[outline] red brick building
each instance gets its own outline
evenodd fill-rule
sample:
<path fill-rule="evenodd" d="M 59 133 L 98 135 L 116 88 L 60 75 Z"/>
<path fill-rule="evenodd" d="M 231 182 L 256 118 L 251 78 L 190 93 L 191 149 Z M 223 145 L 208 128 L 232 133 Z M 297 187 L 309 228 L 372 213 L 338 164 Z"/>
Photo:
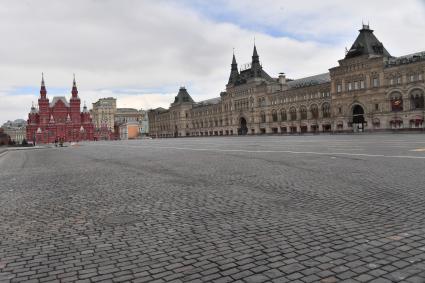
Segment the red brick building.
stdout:
<path fill-rule="evenodd" d="M 26 132 L 27 140 L 32 141 L 34 140 L 38 143 L 51 143 L 58 139 L 63 139 L 67 142 L 75 141 L 90 140 L 94 140 L 94 126 L 91 119 L 90 114 L 85 104 L 81 113 L 80 110 L 81 102 L 78 96 L 78 92 L 74 76 L 72 94 L 69 103 L 64 96 L 54 97 L 50 103 L 47 94 L 43 76 L 42 78 L 40 96 L 38 100 L 38 109 L 33 105 L 29 114 Z"/>

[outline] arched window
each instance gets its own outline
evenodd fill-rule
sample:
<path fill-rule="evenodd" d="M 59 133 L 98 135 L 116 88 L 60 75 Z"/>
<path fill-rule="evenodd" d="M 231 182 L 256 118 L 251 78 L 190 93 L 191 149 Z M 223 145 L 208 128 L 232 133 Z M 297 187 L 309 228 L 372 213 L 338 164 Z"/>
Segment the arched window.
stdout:
<path fill-rule="evenodd" d="M 313 119 L 318 119 L 319 115 L 318 106 L 315 104 L 314 104 L 310 106 L 311 115 Z"/>
<path fill-rule="evenodd" d="M 265 112 L 262 111 L 260 114 L 260 119 L 261 123 L 265 123 L 266 121 L 266 117 Z"/>
<path fill-rule="evenodd" d="M 391 111 L 395 112 L 402 111 L 403 111 L 403 101 L 401 93 L 397 92 L 395 93 L 393 93 L 390 98 L 391 104 Z"/>
<path fill-rule="evenodd" d="M 277 111 L 273 109 L 272 112 L 272 118 L 273 122 L 277 122 L 278 120 L 278 118 Z"/>
<path fill-rule="evenodd" d="M 291 107 L 290 110 L 290 117 L 291 121 L 295 121 L 297 118 L 297 112 L 295 107 Z"/>
<path fill-rule="evenodd" d="M 412 110 L 419 109 L 424 109 L 424 95 L 422 90 L 416 89 L 412 91 L 410 97 L 411 108 Z"/>
<path fill-rule="evenodd" d="M 285 109 L 281 109 L 280 113 L 281 119 L 281 121 L 286 121 L 287 119 L 287 114 Z"/>
<path fill-rule="evenodd" d="M 330 107 L 329 103 L 323 103 L 322 108 L 323 118 L 330 118 Z"/>
<path fill-rule="evenodd" d="M 308 119 L 307 118 L 307 109 L 304 105 L 300 107 L 300 116 L 302 120 Z"/>

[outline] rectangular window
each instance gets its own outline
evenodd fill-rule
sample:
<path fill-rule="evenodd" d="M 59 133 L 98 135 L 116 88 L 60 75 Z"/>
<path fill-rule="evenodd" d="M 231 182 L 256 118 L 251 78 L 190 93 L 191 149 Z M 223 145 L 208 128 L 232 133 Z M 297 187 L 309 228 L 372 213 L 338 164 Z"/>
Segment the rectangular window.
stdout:
<path fill-rule="evenodd" d="M 375 104 L 375 111 L 378 111 L 379 109 L 379 104 Z"/>
<path fill-rule="evenodd" d="M 390 80 L 390 85 L 392 86 L 394 83 L 394 79 L 392 77 Z"/>
<path fill-rule="evenodd" d="M 348 83 L 348 91 L 351 91 L 352 89 L 352 83 L 350 83 L 352 82 Z"/>
<path fill-rule="evenodd" d="M 357 90 L 359 89 L 359 85 L 358 81 L 355 81 L 354 84 L 354 89 Z"/>
<path fill-rule="evenodd" d="M 401 84 L 402 82 L 402 78 L 401 77 L 397 77 L 397 84 Z"/>
<path fill-rule="evenodd" d="M 364 80 L 361 80 L 360 83 L 360 88 L 363 89 L 365 88 Z"/>
<path fill-rule="evenodd" d="M 342 112 L 342 108 L 340 106 L 338 109 L 338 113 L 341 114 Z"/>
<path fill-rule="evenodd" d="M 413 74 L 412 76 L 411 74 L 410 78 L 410 82 L 414 82 L 415 79 Z"/>
<path fill-rule="evenodd" d="M 373 87 L 379 87 L 379 79 L 377 78 L 373 78 Z"/>
<path fill-rule="evenodd" d="M 340 93 L 342 90 L 342 86 L 343 85 L 339 84 L 337 86 L 337 93 Z"/>

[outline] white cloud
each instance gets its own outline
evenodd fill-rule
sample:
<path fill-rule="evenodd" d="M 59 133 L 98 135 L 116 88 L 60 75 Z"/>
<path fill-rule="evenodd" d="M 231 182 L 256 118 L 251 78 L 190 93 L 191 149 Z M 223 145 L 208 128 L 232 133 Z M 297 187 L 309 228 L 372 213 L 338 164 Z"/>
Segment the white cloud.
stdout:
<path fill-rule="evenodd" d="M 425 39 L 421 36 L 425 25 L 423 1 L 367 1 L 345 2 L 327 0 L 321 1 L 222 1 L 214 2 L 204 9 L 215 9 L 234 15 L 234 20 L 225 22 L 213 17 L 208 11 L 194 8 L 194 2 L 117 0 L 12 1 L 0 0 L 0 32 L 3 42 L 0 46 L 0 89 L 8 90 L 0 93 L 0 121 L 25 117 L 32 101 L 37 99 L 38 92 L 17 95 L 13 88 L 38 87 L 42 70 L 46 75 L 47 87 L 71 88 L 72 73 L 76 73 L 81 98 L 89 104 L 101 97 L 115 96 L 122 107 L 148 108 L 157 106 L 168 107 L 180 85 L 185 85 L 194 99 L 199 100 L 218 96 L 227 82 L 233 47 L 239 64 L 250 62 L 254 35 L 263 67 L 273 76 L 284 70 L 291 79 L 323 72 L 337 64 L 337 60 L 343 57 L 345 46 L 349 46 L 355 39 L 362 18 L 370 21 L 378 37 L 393 55 L 400 55 L 425 49 Z M 271 36 L 269 30 L 280 31 L 282 36 Z M 63 95 L 69 96 L 69 91 Z"/>

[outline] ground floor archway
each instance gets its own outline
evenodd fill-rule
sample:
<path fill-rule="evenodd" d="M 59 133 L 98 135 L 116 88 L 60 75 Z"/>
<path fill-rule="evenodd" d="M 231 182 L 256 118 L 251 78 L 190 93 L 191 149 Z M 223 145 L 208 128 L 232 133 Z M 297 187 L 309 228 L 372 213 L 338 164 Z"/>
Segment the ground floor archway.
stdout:
<path fill-rule="evenodd" d="M 364 131 L 365 121 L 364 114 L 364 110 L 362 106 L 357 104 L 353 107 L 352 116 L 352 127 L 354 132 L 362 132 Z"/>
<path fill-rule="evenodd" d="M 241 117 L 239 123 L 238 135 L 246 135 L 248 133 L 247 122 L 245 118 L 243 117 Z"/>

